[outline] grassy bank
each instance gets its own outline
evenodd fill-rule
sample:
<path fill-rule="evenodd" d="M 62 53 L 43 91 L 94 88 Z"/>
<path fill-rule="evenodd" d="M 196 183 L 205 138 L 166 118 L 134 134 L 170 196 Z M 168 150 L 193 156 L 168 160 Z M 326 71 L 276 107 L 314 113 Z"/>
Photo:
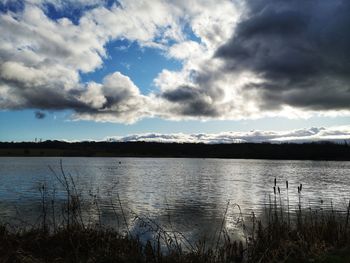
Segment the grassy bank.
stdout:
<path fill-rule="evenodd" d="M 234 241 L 227 239 L 216 248 L 203 250 L 200 241 L 193 250 L 185 251 L 174 248 L 164 253 L 158 248 L 159 240 L 151 240 L 144 245 L 136 238 L 121 235 L 112 229 L 92 228 L 83 228 L 79 226 L 62 227 L 53 232 L 49 232 L 39 228 L 24 230 L 11 231 L 5 226 L 0 227 L 0 262 L 350 262 L 350 253 L 348 236 L 349 232 L 341 221 L 330 218 L 321 219 L 318 223 L 307 221 L 298 226 L 289 227 L 279 221 L 276 221 L 265 227 L 258 225 L 254 239 L 251 236 L 247 243 Z M 169 244 L 176 241 L 168 240 Z"/>
<path fill-rule="evenodd" d="M 305 207 L 299 202 L 296 209 L 291 209 L 290 205 L 282 202 L 282 196 L 288 199 L 288 181 L 283 188 L 275 183 L 273 186 L 274 192 L 271 197 L 271 202 L 267 205 L 263 215 L 256 217 L 254 213 L 249 217 L 240 217 L 240 226 L 245 237 L 234 241 L 225 226 L 228 208 L 232 206 L 239 207 L 238 205 L 228 203 L 219 231 L 214 240 L 198 240 L 194 242 L 190 241 L 182 234 L 173 229 L 167 229 L 148 219 L 135 216 L 135 220 L 139 221 L 153 231 L 152 239 L 141 241 L 138 236 L 128 231 L 121 233 L 112 228 L 107 228 L 100 224 L 90 225 L 86 224 L 81 216 L 81 206 L 82 200 L 76 190 L 73 179 L 62 170 L 59 174 L 55 173 L 56 178 L 66 190 L 67 198 L 61 210 L 63 220 L 57 221 L 57 211 L 49 211 L 52 203 L 43 185 L 41 190 L 42 196 L 42 213 L 40 222 L 34 227 L 15 227 L 11 224 L 1 224 L 0 229 L 0 262 L 154 262 L 283 262 L 350 262 L 350 204 L 343 212 L 332 208 L 325 210 Z M 302 184 L 298 188 L 299 197 L 303 194 Z M 126 222 L 124 213 L 119 220 Z M 122 207 L 118 196 L 118 203 Z"/>

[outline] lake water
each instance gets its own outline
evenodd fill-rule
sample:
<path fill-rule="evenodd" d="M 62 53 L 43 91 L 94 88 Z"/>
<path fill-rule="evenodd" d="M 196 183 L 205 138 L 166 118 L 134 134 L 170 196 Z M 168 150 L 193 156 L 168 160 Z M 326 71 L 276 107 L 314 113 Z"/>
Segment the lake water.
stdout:
<path fill-rule="evenodd" d="M 171 227 L 194 238 L 215 233 L 220 226 L 229 201 L 225 224 L 227 228 L 234 228 L 239 217 L 238 209 L 232 204 L 236 203 L 240 205 L 243 215 L 250 215 L 253 210 L 256 215 L 261 214 L 268 202 L 276 197 L 279 202 L 287 203 L 287 194 L 285 181 L 289 180 L 289 202 L 291 210 L 295 209 L 300 198 L 304 207 L 331 207 L 341 210 L 346 208 L 350 195 L 350 162 L 311 161 L 239 160 L 222 159 L 154 158 L 39 158 L 6 157 L 0 159 L 0 220 L 18 224 L 37 223 L 42 208 L 40 188 L 44 183 L 47 190 L 47 199 L 53 199 L 57 208 L 65 199 L 65 193 L 49 166 L 60 176 L 60 160 L 62 160 L 64 171 L 72 176 L 79 194 L 84 201 L 83 209 L 84 219 L 90 223 L 100 223 L 124 229 L 127 224 L 131 232 L 139 231 L 139 222 L 135 219 L 136 215 L 145 218 L 164 226 Z M 281 190 L 281 201 L 273 192 L 274 178 L 277 178 L 277 184 Z M 298 195 L 297 186 L 303 184 L 302 193 Z"/>

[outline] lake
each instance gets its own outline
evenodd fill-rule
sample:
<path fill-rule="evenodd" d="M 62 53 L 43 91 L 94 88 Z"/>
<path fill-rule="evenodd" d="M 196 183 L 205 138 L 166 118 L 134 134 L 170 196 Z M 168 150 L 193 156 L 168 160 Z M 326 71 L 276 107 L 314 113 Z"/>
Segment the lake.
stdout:
<path fill-rule="evenodd" d="M 2 157 L 0 161 L 0 220 L 14 224 L 36 224 L 42 209 L 40 188 L 45 185 L 47 199 L 53 200 L 58 215 L 66 196 L 64 190 L 49 167 L 60 177 L 60 160 L 62 160 L 64 172 L 74 179 L 77 191 L 83 200 L 82 213 L 85 221 L 91 224 L 100 223 L 125 230 L 127 224 L 130 232 L 140 232 L 140 224 L 135 218 L 139 216 L 163 226 L 171 227 L 194 238 L 216 233 L 221 224 L 225 211 L 228 206 L 225 224 L 228 229 L 234 229 L 240 216 L 235 203 L 241 207 L 243 217 L 254 213 L 259 216 L 266 208 L 266 204 L 275 199 L 287 205 L 287 193 L 285 181 L 289 181 L 288 197 L 291 210 L 296 209 L 299 198 L 304 207 L 331 208 L 345 211 L 350 195 L 350 162 L 316 161 L 302 161 L 218 159 L 162 158 L 90 158 Z M 274 177 L 281 190 L 281 196 L 273 193 Z M 297 187 L 302 183 L 302 193 L 298 194 Z"/>

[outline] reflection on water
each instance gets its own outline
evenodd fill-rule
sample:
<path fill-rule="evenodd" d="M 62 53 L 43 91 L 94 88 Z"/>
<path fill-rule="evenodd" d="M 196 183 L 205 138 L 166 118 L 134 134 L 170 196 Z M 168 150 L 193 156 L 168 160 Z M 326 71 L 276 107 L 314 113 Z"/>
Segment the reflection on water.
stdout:
<path fill-rule="evenodd" d="M 277 177 L 277 183 L 281 190 L 281 199 L 277 198 L 278 202 L 287 203 L 287 198 L 285 181 L 289 180 L 289 201 L 291 210 L 295 209 L 300 196 L 303 206 L 326 206 L 332 204 L 335 209 L 345 209 L 350 192 L 350 162 L 302 161 L 246 160 L 203 159 L 111 158 L 62 158 L 64 170 L 73 176 L 78 191 L 84 199 L 83 212 L 86 220 L 93 222 L 101 222 L 108 225 L 125 229 L 125 223 L 121 214 L 121 205 L 128 225 L 135 225 L 135 215 L 150 219 L 163 225 L 197 237 L 211 235 L 218 231 L 228 200 L 231 204 L 227 213 L 226 227 L 234 227 L 240 210 L 232 207 L 234 203 L 240 204 L 243 214 L 261 213 L 269 199 L 274 199 L 273 188 L 274 178 Z M 57 208 L 65 199 L 65 193 L 47 166 L 51 166 L 59 174 L 59 158 L 44 158 L 0 158 L 0 216 L 2 221 L 10 221 L 18 218 L 33 223 L 37 220 L 42 208 L 40 190 L 41 183 L 47 185 L 49 196 L 54 197 Z M 302 194 L 298 196 L 297 187 L 301 182 L 303 186 Z"/>

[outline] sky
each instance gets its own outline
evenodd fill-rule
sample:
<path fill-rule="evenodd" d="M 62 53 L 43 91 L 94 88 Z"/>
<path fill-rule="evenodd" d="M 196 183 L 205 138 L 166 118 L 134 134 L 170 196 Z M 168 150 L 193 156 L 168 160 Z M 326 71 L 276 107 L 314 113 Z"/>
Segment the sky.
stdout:
<path fill-rule="evenodd" d="M 292 0 L 288 1 L 274 0 L 154 0 L 150 1 L 132 0 L 117 1 L 77 0 L 30 0 L 26 1 L 0 0 L 0 141 L 32 141 L 38 138 L 45 140 L 134 140 L 215 143 L 213 142 L 340 140 L 350 139 L 350 2 L 346 0 Z"/>

